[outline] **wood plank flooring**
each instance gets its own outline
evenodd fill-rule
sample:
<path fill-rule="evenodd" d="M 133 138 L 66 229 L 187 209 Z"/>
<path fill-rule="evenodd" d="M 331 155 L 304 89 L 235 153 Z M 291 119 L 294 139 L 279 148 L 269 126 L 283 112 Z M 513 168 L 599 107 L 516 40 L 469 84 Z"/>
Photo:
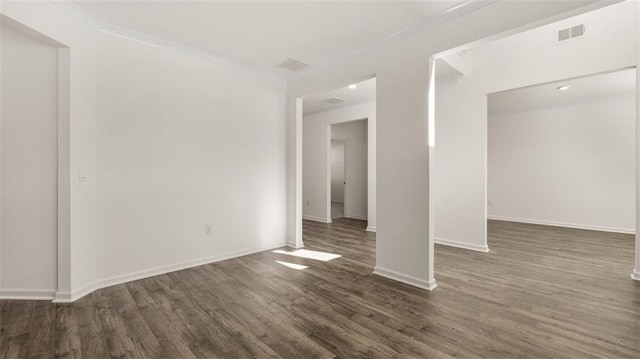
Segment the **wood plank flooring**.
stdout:
<path fill-rule="evenodd" d="M 304 240 L 308 250 L 341 254 L 340 258 L 328 261 L 301 258 L 269 251 L 102 289 L 72 304 L 54 304 L 42 301 L 0 301 L 0 358 L 412 358 L 640 358 L 640 282 L 628 279 L 633 267 L 633 236 L 627 235 L 502 222 L 489 221 L 489 245 L 492 251 L 486 254 L 436 245 L 436 277 L 439 287 L 431 293 L 373 275 L 375 235 L 365 232 L 364 221 L 341 219 L 331 224 L 304 222 Z M 304 269 L 293 269 L 275 261 L 308 266 Z"/>

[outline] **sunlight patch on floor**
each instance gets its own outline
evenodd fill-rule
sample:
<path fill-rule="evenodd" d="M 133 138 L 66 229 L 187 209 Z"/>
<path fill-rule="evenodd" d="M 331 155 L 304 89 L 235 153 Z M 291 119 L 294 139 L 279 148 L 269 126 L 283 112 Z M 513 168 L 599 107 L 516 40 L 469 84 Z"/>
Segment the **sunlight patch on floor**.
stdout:
<path fill-rule="evenodd" d="M 303 270 L 309 268 L 308 266 L 292 263 L 281 261 L 276 261 L 278 260 L 274 261 L 286 267 L 298 270 Z"/>
<path fill-rule="evenodd" d="M 297 257 L 312 259 L 314 260 L 327 261 L 342 257 L 341 255 L 330 253 L 310 250 L 302 249 L 292 251 L 276 250 L 272 251 L 275 253 L 289 255 Z"/>

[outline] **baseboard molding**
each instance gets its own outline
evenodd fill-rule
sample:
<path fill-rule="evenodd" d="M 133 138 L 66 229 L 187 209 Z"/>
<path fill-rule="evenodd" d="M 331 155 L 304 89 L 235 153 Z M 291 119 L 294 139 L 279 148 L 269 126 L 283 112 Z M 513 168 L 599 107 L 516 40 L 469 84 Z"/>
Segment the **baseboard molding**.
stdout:
<path fill-rule="evenodd" d="M 633 229 L 618 228 L 612 227 L 587 225 L 570 223 L 548 221 L 544 220 L 526 219 L 509 217 L 497 216 L 488 216 L 487 219 L 492 220 L 505 221 L 521 223 L 543 225 L 570 228 L 590 230 L 609 232 L 628 234 L 634 234 L 637 232 Z"/>
<path fill-rule="evenodd" d="M 13 300 L 50 300 L 54 299 L 56 291 L 55 289 L 46 290 L 34 289 L 0 289 L 0 299 Z"/>
<path fill-rule="evenodd" d="M 318 222 L 327 224 L 328 223 L 332 223 L 332 221 L 331 219 L 327 220 L 328 219 L 313 216 L 304 215 L 301 217 L 305 220 L 308 220 Z"/>
<path fill-rule="evenodd" d="M 190 268 L 217 262 L 247 255 L 268 250 L 279 248 L 287 246 L 286 242 L 281 243 L 266 245 L 242 250 L 234 251 L 210 257 L 187 261 L 176 264 L 161 266 L 150 269 L 103 279 L 83 287 L 70 293 L 68 292 L 59 292 L 55 294 L 54 302 L 61 303 L 73 302 L 87 295 L 96 290 L 128 282 L 142 279 L 164 274 Z"/>
<path fill-rule="evenodd" d="M 345 218 L 348 218 L 362 220 L 368 220 L 368 217 L 366 216 L 350 214 L 345 214 Z"/>
<path fill-rule="evenodd" d="M 370 232 L 374 232 L 375 234 L 376 230 L 376 227 L 371 227 L 369 225 L 366 229 L 366 231 Z"/>
<path fill-rule="evenodd" d="M 634 280 L 640 281 L 640 270 L 636 270 L 638 269 L 634 270 L 632 274 L 631 273 L 631 278 Z"/>
<path fill-rule="evenodd" d="M 470 250 L 486 253 L 490 251 L 487 245 L 479 245 L 456 241 L 439 238 L 435 238 L 433 243 L 449 246 Z"/>
<path fill-rule="evenodd" d="M 399 273 L 394 271 L 376 266 L 373 273 L 380 276 L 400 282 L 426 290 L 431 291 L 437 287 L 435 279 L 428 281 L 422 279 L 407 275 Z"/>
<path fill-rule="evenodd" d="M 287 245 L 286 246 L 293 249 L 301 249 L 305 247 L 304 244 L 299 245 L 297 244 L 291 243 L 287 243 Z"/>
<path fill-rule="evenodd" d="M 53 303 L 69 303 L 73 302 L 72 297 L 72 293 L 68 292 L 63 292 L 60 291 L 56 292 L 53 299 Z"/>

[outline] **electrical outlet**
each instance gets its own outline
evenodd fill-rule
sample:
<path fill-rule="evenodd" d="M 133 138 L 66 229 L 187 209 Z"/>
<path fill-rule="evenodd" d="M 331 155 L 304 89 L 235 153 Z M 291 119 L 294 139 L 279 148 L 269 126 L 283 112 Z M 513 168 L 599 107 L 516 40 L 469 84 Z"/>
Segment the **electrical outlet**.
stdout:
<path fill-rule="evenodd" d="M 488 200 L 488 205 L 491 206 L 492 204 L 492 200 Z"/>
<path fill-rule="evenodd" d="M 307 200 L 306 203 L 308 205 L 310 205 L 310 200 Z"/>
<path fill-rule="evenodd" d="M 212 235 L 212 225 L 206 225 L 205 228 L 205 235 Z"/>

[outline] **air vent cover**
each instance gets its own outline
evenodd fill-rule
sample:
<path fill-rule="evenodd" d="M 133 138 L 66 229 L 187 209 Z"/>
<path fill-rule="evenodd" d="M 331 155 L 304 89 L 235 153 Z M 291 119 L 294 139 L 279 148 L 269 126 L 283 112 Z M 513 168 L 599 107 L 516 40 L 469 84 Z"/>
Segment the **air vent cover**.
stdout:
<path fill-rule="evenodd" d="M 561 30 L 558 33 L 558 41 L 562 41 L 567 40 L 571 38 L 571 32 L 569 28 Z"/>
<path fill-rule="evenodd" d="M 331 104 L 336 104 L 341 103 L 346 101 L 347 100 L 339 97 L 330 97 L 332 98 L 325 99 L 324 102 Z"/>
<path fill-rule="evenodd" d="M 280 68 L 285 69 L 294 72 L 299 71 L 310 66 L 307 64 L 301 61 L 292 58 L 288 58 L 277 66 Z"/>
<path fill-rule="evenodd" d="M 584 35 L 585 29 L 584 25 L 579 25 L 571 28 L 571 37 L 573 38 Z"/>
<path fill-rule="evenodd" d="M 585 27 L 582 23 L 581 25 L 579 25 L 564 29 L 558 31 L 557 36 L 557 41 L 560 42 L 566 41 L 568 40 L 577 38 L 583 36 L 585 33 Z"/>

